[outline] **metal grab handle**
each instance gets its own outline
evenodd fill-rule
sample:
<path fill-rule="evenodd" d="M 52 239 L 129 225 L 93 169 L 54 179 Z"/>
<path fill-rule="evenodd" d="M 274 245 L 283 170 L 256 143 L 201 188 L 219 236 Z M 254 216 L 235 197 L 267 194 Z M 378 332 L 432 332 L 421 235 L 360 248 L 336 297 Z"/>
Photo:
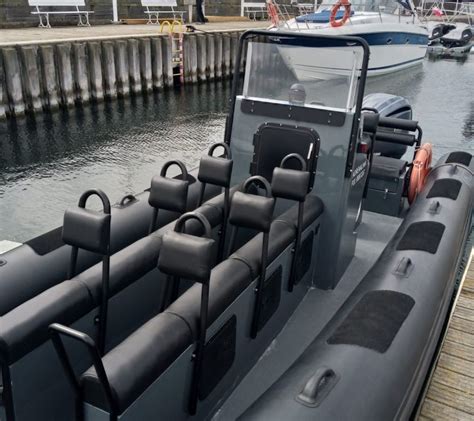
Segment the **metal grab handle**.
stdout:
<path fill-rule="evenodd" d="M 258 186 L 259 186 L 265 190 L 265 197 L 269 198 L 270 196 L 271 198 L 271 187 L 269 183 L 264 177 L 256 175 L 249 178 L 245 181 L 242 187 L 242 191 L 245 193 L 248 193 L 250 187 L 254 184 Z"/>
<path fill-rule="evenodd" d="M 188 212 L 180 217 L 177 221 L 175 225 L 174 231 L 180 233 L 185 233 L 185 222 L 189 220 L 197 220 L 203 226 L 204 230 L 204 236 L 207 238 L 211 238 L 212 234 L 212 230 L 209 222 L 204 216 L 197 212 Z"/>
<path fill-rule="evenodd" d="M 165 177 L 167 177 L 167 172 L 170 167 L 174 165 L 178 166 L 180 168 L 181 172 L 181 177 L 183 181 L 186 181 L 188 177 L 188 173 L 185 164 L 178 160 L 172 160 L 167 162 L 166 162 L 163 166 L 160 173 L 160 176 Z"/>
<path fill-rule="evenodd" d="M 291 153 L 283 158 L 280 165 L 281 168 L 285 168 L 285 164 L 291 159 L 295 159 L 298 160 L 301 166 L 300 167 L 300 171 L 305 171 L 307 170 L 307 166 L 306 162 L 303 157 L 299 154 L 295 153 Z"/>
<path fill-rule="evenodd" d="M 114 398 L 110 385 L 101 357 L 99 350 L 95 342 L 91 337 L 84 333 L 63 325 L 56 323 L 52 323 L 48 328 L 52 341 L 68 380 L 72 387 L 76 395 L 77 400 L 82 403 L 82 393 L 79 381 L 76 376 L 62 339 L 61 336 L 65 336 L 75 340 L 86 346 L 97 374 L 100 383 L 104 391 L 110 410 L 111 417 L 118 415 L 118 405 Z"/>
<path fill-rule="evenodd" d="M 89 198 L 94 195 L 99 197 L 103 205 L 103 209 L 104 213 L 109 214 L 111 213 L 111 209 L 110 202 L 107 196 L 102 190 L 98 189 L 90 189 L 83 193 L 80 197 L 78 204 L 79 207 L 84 208 L 85 208 L 86 203 Z"/>
<path fill-rule="evenodd" d="M 134 202 L 138 200 L 133 194 L 129 194 L 125 196 L 120 200 L 119 205 L 123 207 L 124 206 Z"/>
<path fill-rule="evenodd" d="M 230 160 L 231 158 L 232 160 L 232 153 L 230 148 L 228 144 L 221 142 L 213 144 L 209 149 L 207 154 L 212 157 L 215 151 L 218 147 L 222 147 L 224 149 L 225 153 L 224 157 Z"/>

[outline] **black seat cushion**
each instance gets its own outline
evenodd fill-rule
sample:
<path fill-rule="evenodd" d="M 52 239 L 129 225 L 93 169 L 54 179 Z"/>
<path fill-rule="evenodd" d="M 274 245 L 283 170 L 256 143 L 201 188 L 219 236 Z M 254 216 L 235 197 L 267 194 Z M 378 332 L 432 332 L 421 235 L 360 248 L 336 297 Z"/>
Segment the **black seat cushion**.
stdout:
<path fill-rule="evenodd" d="M 261 262 L 261 251 L 263 235 L 259 234 L 230 256 L 230 258 L 214 268 L 211 274 L 210 287 L 208 324 L 212 324 L 219 316 L 258 275 Z M 268 262 L 272 261 L 288 247 L 294 239 L 296 234 L 297 204 L 273 222 L 269 234 L 269 241 Z M 201 286 L 195 284 L 165 311 L 178 315 L 187 321 L 196 339 L 198 334 Z M 323 212 L 323 205 L 321 200 L 315 196 L 309 196 L 305 204 L 304 224 L 305 228 L 316 219 Z"/>
<path fill-rule="evenodd" d="M 209 292 L 208 325 L 211 325 L 219 316 L 238 296 L 253 280 L 249 268 L 244 262 L 230 258 L 224 261 L 214 268 L 211 273 Z M 201 298 L 201 284 L 195 284 L 173 303 L 169 306 L 165 312 L 170 314 L 174 314 L 187 322 L 190 332 L 194 338 L 198 338 L 199 326 L 199 321 Z"/>
<path fill-rule="evenodd" d="M 192 342 L 192 337 L 188 327 L 182 319 L 172 314 L 162 313 L 150 320 L 110 352 L 104 356 L 103 361 L 113 395 L 117 403 L 119 412 L 123 412 L 177 359 Z M 97 376 L 96 370 L 92 366 L 82 375 L 81 379 L 84 401 L 108 412 L 108 404 Z"/>
<path fill-rule="evenodd" d="M 147 273 L 156 268 L 164 233 L 174 230 L 175 220 L 152 234 L 136 242 L 124 249 L 111 256 L 109 289 L 111 297 L 115 295 L 143 276 Z M 97 305 L 100 301 L 102 280 L 102 273 L 101 264 L 98 264 L 72 279 L 82 281 L 90 290 Z M 222 216 L 222 212 L 219 205 L 221 202 L 214 201 L 211 203 L 205 204 L 197 210 L 210 221 L 212 227 L 216 226 L 221 223 Z M 197 235 L 201 235 L 202 226 L 196 221 L 191 220 L 186 222 L 186 232 Z"/>
<path fill-rule="evenodd" d="M 370 177 L 390 179 L 398 178 L 405 172 L 407 165 L 407 161 L 401 160 L 394 158 L 382 156 L 374 156 L 370 173 Z"/>
<path fill-rule="evenodd" d="M 310 225 L 323 213 L 324 209 L 324 205 L 321 199 L 317 196 L 313 194 L 309 194 L 304 204 L 303 225 L 303 230 Z M 295 205 L 278 217 L 277 220 L 285 221 L 292 225 L 296 228 L 298 215 L 298 207 L 299 206 Z"/>
<path fill-rule="evenodd" d="M 87 289 L 82 283 L 73 281 L 66 281 L 49 289 L 22 304 L 0 318 L 0 358 L 3 363 L 11 364 L 20 359 L 29 352 L 49 339 L 48 326 L 52 323 L 58 323 L 69 325 L 93 309 L 94 303 Z"/>

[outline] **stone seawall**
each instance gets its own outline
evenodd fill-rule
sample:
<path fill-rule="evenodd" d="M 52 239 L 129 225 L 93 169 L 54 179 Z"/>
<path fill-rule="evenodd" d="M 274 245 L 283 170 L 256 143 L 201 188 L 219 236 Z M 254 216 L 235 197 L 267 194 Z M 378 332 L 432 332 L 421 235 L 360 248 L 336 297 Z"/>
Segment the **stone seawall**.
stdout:
<path fill-rule="evenodd" d="M 179 82 L 179 77 L 172 76 L 179 71 L 172 58 L 172 39 L 167 35 L 158 35 L 120 39 L 80 41 L 38 45 L 15 46 L 0 48 L 0 119 L 21 116 L 27 113 L 38 113 L 44 110 L 53 110 L 59 107 L 71 107 L 78 104 L 136 94 L 148 91 L 170 88 Z M 238 48 L 238 40 L 242 31 L 228 31 L 222 32 L 185 34 L 183 39 L 184 61 L 184 83 L 195 83 L 230 77 L 233 73 L 233 68 Z"/>

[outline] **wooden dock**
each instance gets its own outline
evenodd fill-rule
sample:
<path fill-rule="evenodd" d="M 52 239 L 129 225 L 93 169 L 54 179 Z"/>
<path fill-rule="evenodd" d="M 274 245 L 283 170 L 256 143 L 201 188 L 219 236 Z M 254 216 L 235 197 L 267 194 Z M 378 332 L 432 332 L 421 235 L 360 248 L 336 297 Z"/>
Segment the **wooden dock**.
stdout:
<path fill-rule="evenodd" d="M 472 252 L 468 267 L 461 283 L 459 292 L 456 299 L 439 357 L 418 416 L 418 420 L 474 420 L 474 263 Z"/>

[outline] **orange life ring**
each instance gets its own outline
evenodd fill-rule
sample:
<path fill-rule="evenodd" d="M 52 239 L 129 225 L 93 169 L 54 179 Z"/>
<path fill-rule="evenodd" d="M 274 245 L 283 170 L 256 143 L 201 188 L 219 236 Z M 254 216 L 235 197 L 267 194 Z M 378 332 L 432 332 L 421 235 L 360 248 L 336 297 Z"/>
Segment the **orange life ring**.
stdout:
<path fill-rule="evenodd" d="M 349 0 L 339 0 L 333 7 L 331 10 L 330 19 L 330 23 L 332 27 L 338 27 L 342 26 L 346 23 L 350 16 L 351 12 L 351 5 Z M 341 20 L 336 20 L 337 13 L 341 6 L 343 6 L 345 10 L 343 17 Z"/>
<path fill-rule="evenodd" d="M 432 153 L 432 145 L 428 143 L 424 143 L 417 152 L 414 159 L 412 166 L 409 183 L 408 190 L 408 200 L 411 205 L 416 198 L 418 194 L 423 188 L 425 184 L 428 175 L 431 169 Z"/>

